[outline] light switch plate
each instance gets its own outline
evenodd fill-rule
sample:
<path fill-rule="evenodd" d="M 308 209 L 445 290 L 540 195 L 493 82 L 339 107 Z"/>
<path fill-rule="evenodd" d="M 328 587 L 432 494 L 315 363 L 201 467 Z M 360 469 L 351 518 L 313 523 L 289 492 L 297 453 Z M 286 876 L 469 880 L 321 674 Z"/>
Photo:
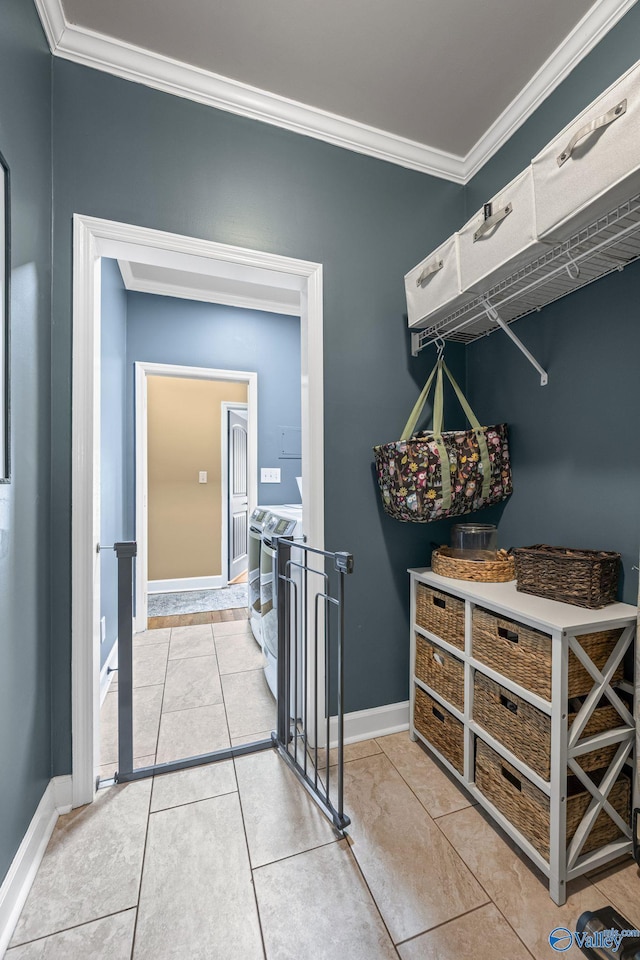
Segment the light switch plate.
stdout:
<path fill-rule="evenodd" d="M 281 468 L 261 468 L 261 483 L 281 483 Z"/>
<path fill-rule="evenodd" d="M 208 483 L 208 478 L 207 471 L 199 471 L 199 483 L 204 484 Z"/>

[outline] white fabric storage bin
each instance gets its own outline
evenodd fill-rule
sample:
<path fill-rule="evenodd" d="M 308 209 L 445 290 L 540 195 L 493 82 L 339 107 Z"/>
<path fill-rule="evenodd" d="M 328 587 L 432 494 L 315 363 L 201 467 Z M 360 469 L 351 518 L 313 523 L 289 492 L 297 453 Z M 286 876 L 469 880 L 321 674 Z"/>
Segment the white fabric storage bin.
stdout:
<path fill-rule="evenodd" d="M 469 301 L 470 297 L 463 298 L 460 280 L 458 235 L 454 234 L 413 269 L 405 277 L 405 285 L 409 327 L 424 327 L 441 317 L 453 312 L 465 303 Z"/>
<path fill-rule="evenodd" d="M 495 284 L 509 276 L 526 263 L 532 260 L 548 247 L 537 240 L 535 228 L 533 186 L 531 168 L 528 167 L 488 202 L 459 232 L 461 283 L 463 289 L 483 293 Z"/>
<path fill-rule="evenodd" d="M 532 162 L 537 233 L 544 240 L 562 241 L 640 192 L 640 61 L 565 128 Z"/>

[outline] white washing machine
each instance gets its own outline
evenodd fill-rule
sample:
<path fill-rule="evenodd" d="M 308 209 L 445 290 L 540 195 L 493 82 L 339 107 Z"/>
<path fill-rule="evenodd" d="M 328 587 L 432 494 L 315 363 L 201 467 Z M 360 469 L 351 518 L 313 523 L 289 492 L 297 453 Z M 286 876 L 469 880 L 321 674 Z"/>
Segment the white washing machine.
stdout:
<path fill-rule="evenodd" d="M 277 580 L 275 568 L 276 557 L 273 537 L 288 537 L 294 540 L 303 540 L 302 509 L 301 503 L 269 506 L 269 515 L 263 527 L 260 560 L 260 591 L 262 647 L 265 658 L 265 678 L 275 698 L 277 695 L 278 622 L 277 617 Z"/>

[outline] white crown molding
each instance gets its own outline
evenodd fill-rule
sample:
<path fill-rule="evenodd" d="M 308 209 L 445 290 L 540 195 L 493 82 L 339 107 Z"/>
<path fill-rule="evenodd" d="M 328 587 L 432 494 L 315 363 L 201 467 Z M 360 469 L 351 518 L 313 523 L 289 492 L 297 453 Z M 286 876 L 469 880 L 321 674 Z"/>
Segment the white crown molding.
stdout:
<path fill-rule="evenodd" d="M 478 141 L 464 159 L 463 167 L 465 184 L 469 181 L 535 111 L 581 61 L 628 11 L 637 0 L 598 0 L 562 43 L 551 55 L 530 81 Z"/>
<path fill-rule="evenodd" d="M 228 112 L 264 122 L 338 146 L 435 176 L 462 183 L 463 159 L 405 138 L 251 86 L 172 59 L 117 39 L 66 22 L 60 0 L 36 0 L 53 55 L 138 83 Z M 57 28 L 62 20 L 64 25 L 61 31 Z"/>
<path fill-rule="evenodd" d="M 134 274 L 128 261 L 120 260 L 118 262 L 126 290 L 130 291 L 217 304 L 265 312 L 272 312 L 280 315 L 299 316 L 301 307 L 288 302 L 246 295 L 232 294 L 227 291 L 219 291 L 201 288 L 195 285 L 191 286 L 185 284 L 161 281 L 146 277 L 140 277 Z"/>
<path fill-rule="evenodd" d="M 55 55 L 59 44 L 65 31 L 68 27 L 62 6 L 60 0 L 34 0 L 35 6 L 41 21 L 51 51 Z"/>
<path fill-rule="evenodd" d="M 221 76 L 67 22 L 60 0 L 35 0 L 52 53 L 65 59 L 178 96 L 318 139 L 346 149 L 461 184 L 467 183 L 634 4 L 637 0 L 597 0 L 580 22 L 464 158 Z"/>

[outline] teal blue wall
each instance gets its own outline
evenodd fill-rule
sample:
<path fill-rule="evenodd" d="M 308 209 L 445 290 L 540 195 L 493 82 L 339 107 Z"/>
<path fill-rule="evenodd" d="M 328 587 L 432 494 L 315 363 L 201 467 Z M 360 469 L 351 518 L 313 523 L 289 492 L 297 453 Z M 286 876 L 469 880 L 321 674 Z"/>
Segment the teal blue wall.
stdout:
<path fill-rule="evenodd" d="M 12 475 L 10 484 L 0 483 L 0 784 L 0 884 L 9 867 L 51 775 L 50 610 L 50 401 L 51 171 L 50 56 L 33 3 L 22 0 L 4 0 L 0 6 L 0 149 L 10 166 L 12 230 L 11 295 L 11 401 Z"/>
<path fill-rule="evenodd" d="M 372 445 L 397 438 L 421 386 L 431 357 L 410 359 L 402 278 L 405 272 L 458 225 L 464 215 L 464 188 L 259 123 L 224 113 L 57 59 L 53 63 L 54 182 L 53 397 L 54 544 L 54 645 L 56 653 L 53 680 L 56 773 L 70 769 L 70 640 L 71 284 L 72 214 L 79 213 L 123 221 L 323 263 L 324 273 L 325 373 L 326 544 L 332 548 L 353 550 L 358 568 L 349 584 L 348 621 L 350 641 L 346 668 L 347 710 L 355 710 L 406 699 L 408 668 L 408 592 L 406 566 L 428 561 L 431 539 L 447 538 L 439 530 L 395 523 L 381 513 L 372 471 Z"/>
<path fill-rule="evenodd" d="M 640 263 L 636 263 L 516 323 L 514 330 L 549 373 L 549 384 L 541 389 L 536 372 L 503 334 L 497 333 L 467 347 L 467 387 L 469 398 L 482 422 L 506 420 L 510 428 L 515 493 L 506 505 L 489 513 L 499 521 L 499 538 L 504 547 L 542 542 L 568 546 L 620 551 L 625 570 L 620 595 L 626 602 L 637 603 L 638 577 L 632 566 L 637 565 L 640 542 L 640 449 L 633 424 L 640 408 L 640 377 L 637 370 L 640 353 Z M 466 187 L 469 215 L 526 166 L 548 141 L 639 58 L 640 5 L 635 6 Z"/>
<path fill-rule="evenodd" d="M 300 428 L 301 417 L 300 346 L 300 318 L 228 306 L 133 292 L 129 292 L 127 299 L 127 356 L 130 369 L 135 361 L 141 361 L 257 372 L 258 376 L 258 464 L 263 467 L 280 467 L 281 484 L 258 484 L 258 502 L 264 505 L 301 502 L 295 477 L 300 475 L 301 459 L 280 459 L 280 426 Z M 127 455 L 133 460 L 133 442 Z"/>

